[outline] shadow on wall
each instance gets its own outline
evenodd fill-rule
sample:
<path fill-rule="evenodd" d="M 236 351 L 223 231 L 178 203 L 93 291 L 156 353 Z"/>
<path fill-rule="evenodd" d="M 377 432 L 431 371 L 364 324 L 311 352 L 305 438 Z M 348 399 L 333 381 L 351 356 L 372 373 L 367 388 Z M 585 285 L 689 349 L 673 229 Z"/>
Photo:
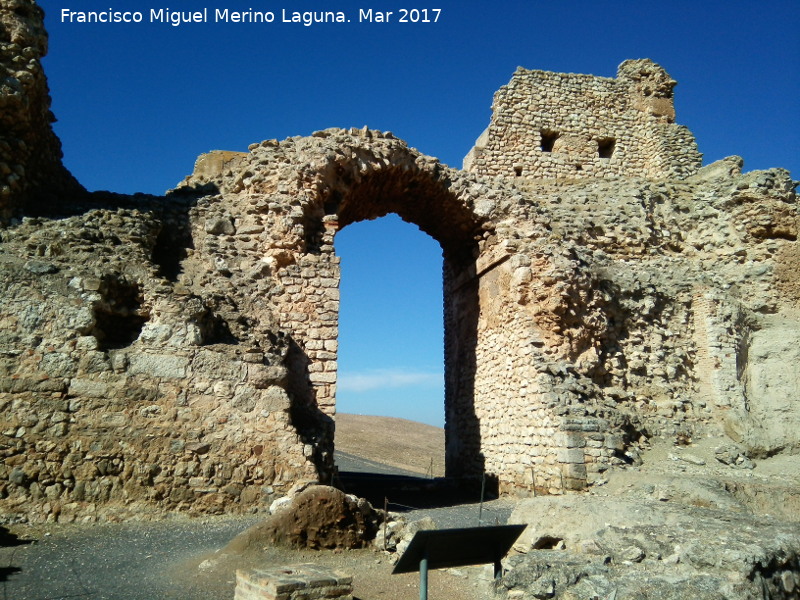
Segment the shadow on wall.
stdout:
<path fill-rule="evenodd" d="M 446 477 L 474 480 L 484 485 L 487 497 L 496 496 L 499 489 L 499 482 L 496 475 L 485 473 L 486 459 L 481 451 L 482 445 L 480 423 L 475 407 L 475 383 L 477 368 L 478 323 L 480 314 L 479 297 L 479 284 L 474 263 L 466 265 L 450 261 L 445 263 L 444 273 L 445 301 L 445 416 Z"/>
<path fill-rule="evenodd" d="M 291 400 L 290 411 L 290 418 L 303 444 L 311 446 L 313 453 L 312 459 L 318 470 L 320 483 L 330 484 L 334 471 L 334 456 L 332 450 L 334 446 L 334 420 L 320 410 L 317 403 L 316 393 L 310 379 L 310 370 L 311 360 L 305 352 L 294 340 L 290 340 L 285 363 L 290 375 L 288 392 Z"/>

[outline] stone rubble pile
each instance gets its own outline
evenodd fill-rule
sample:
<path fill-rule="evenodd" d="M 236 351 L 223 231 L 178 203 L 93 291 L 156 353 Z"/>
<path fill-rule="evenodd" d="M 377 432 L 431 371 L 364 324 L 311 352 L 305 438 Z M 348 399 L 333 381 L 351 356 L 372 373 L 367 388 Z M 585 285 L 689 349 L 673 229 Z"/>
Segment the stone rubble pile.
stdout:
<path fill-rule="evenodd" d="M 735 445 L 715 446 L 718 441 L 711 437 L 689 446 L 655 447 L 645 453 L 645 467 L 613 471 L 604 483 L 586 495 L 541 497 L 520 502 L 509 521 L 528 525 L 504 565 L 504 575 L 495 588 L 495 598 L 574 600 L 590 598 L 624 598 L 688 600 L 695 598 L 737 600 L 794 599 L 800 590 L 800 530 L 798 526 L 799 472 L 797 468 L 781 469 L 784 476 L 777 481 L 761 473 L 770 467 L 763 461 L 742 468 L 728 459 L 739 452 Z"/>
<path fill-rule="evenodd" d="M 366 500 L 351 496 L 329 485 L 298 486 L 285 497 L 274 503 L 269 516 L 263 521 L 249 528 L 237 536 L 223 549 L 223 553 L 242 553 L 252 549 L 275 545 L 303 549 L 351 549 L 367 547 L 375 537 L 383 517 Z"/>

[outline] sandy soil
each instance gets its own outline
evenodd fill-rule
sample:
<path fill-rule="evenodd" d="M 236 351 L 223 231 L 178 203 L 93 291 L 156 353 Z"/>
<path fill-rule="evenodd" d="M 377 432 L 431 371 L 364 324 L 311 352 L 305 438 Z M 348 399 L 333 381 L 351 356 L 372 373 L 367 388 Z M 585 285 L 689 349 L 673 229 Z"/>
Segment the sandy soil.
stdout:
<path fill-rule="evenodd" d="M 358 600 L 415 600 L 419 598 L 419 575 L 415 573 L 392 575 L 394 564 L 393 557 L 386 553 L 372 550 L 330 551 L 299 551 L 266 547 L 257 551 L 232 555 L 212 555 L 177 566 L 174 577 L 189 579 L 188 583 L 198 589 L 212 590 L 219 589 L 221 594 L 232 585 L 236 569 L 263 568 L 308 563 L 336 568 L 354 576 L 354 598 Z M 488 571 L 482 567 L 430 571 L 429 576 L 429 598 L 476 600 L 486 598 L 490 583 L 487 577 Z"/>

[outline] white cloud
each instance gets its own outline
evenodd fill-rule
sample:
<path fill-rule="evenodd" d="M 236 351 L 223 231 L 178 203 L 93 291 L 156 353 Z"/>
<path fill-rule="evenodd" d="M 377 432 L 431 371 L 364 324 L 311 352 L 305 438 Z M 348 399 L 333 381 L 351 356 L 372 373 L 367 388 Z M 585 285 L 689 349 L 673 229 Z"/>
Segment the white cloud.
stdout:
<path fill-rule="evenodd" d="M 340 391 L 362 392 L 389 388 L 416 387 L 426 387 L 443 386 L 443 373 L 412 371 L 401 369 L 378 369 L 360 373 L 339 373 L 337 386 Z"/>

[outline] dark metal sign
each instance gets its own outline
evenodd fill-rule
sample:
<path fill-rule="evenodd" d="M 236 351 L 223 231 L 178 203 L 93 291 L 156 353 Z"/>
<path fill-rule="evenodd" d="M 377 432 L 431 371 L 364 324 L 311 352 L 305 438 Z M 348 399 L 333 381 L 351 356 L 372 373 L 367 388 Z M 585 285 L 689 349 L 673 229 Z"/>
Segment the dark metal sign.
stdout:
<path fill-rule="evenodd" d="M 427 599 L 427 573 L 429 569 L 436 569 L 483 564 L 493 564 L 496 578 L 501 573 L 500 563 L 527 525 L 505 525 L 470 528 L 418 531 L 394 568 L 393 574 L 420 572 L 420 599 Z"/>

